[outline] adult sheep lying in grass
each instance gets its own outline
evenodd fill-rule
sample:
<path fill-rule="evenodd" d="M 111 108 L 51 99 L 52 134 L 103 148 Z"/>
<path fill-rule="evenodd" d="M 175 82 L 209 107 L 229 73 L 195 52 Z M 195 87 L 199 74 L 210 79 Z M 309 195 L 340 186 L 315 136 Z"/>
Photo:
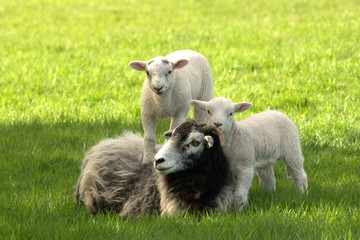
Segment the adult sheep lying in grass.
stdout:
<path fill-rule="evenodd" d="M 235 187 L 228 163 L 222 151 L 223 137 L 221 131 L 213 127 L 203 127 L 193 122 L 186 122 L 176 127 L 173 131 L 169 131 L 164 135 L 168 140 L 156 154 L 154 162 L 141 164 L 141 158 L 143 145 L 142 138 L 129 132 L 117 139 L 104 140 L 92 148 L 87 154 L 83 163 L 81 173 L 77 185 L 75 195 L 76 200 L 83 202 L 88 209 L 95 213 L 112 209 L 119 213 L 123 217 L 137 217 L 143 215 L 159 213 L 171 216 L 182 213 L 188 210 L 196 213 L 200 213 L 206 210 L 223 211 L 229 210 L 234 202 L 234 193 Z"/>
<path fill-rule="evenodd" d="M 154 148 L 156 144 L 156 120 L 160 118 L 171 118 L 170 131 L 178 125 L 186 121 L 186 118 L 190 109 L 190 100 L 195 99 L 206 101 L 212 99 L 213 89 L 213 81 L 209 63 L 202 54 L 189 50 L 181 50 L 169 54 L 164 57 L 156 57 L 148 61 L 134 61 L 129 63 L 130 68 L 140 71 L 145 71 L 147 75 L 142 88 L 141 97 L 141 115 L 144 132 L 144 153 L 143 162 L 152 161 L 155 153 Z M 203 123 L 206 115 L 200 110 L 195 110 L 194 115 L 195 121 L 199 123 Z"/>
<path fill-rule="evenodd" d="M 222 97 L 213 99 L 208 102 L 194 100 L 190 103 L 196 108 L 207 112 L 206 124 L 211 124 L 217 127 L 224 133 L 225 139 L 224 153 L 228 158 L 232 165 L 233 172 L 238 176 L 238 184 L 235 195 L 240 206 L 244 207 L 248 205 L 248 192 L 252 182 L 255 171 L 260 178 L 260 185 L 264 190 L 271 191 L 275 191 L 276 181 L 273 166 L 279 159 L 283 159 L 285 163 L 287 172 L 292 178 L 298 190 L 302 193 L 306 192 L 308 187 L 307 176 L 303 166 L 304 162 L 297 128 L 293 122 L 285 115 L 276 111 L 267 111 L 257 114 L 238 122 L 234 122 L 234 114 L 237 112 L 242 112 L 253 106 L 249 103 L 233 103 L 225 98 Z"/>

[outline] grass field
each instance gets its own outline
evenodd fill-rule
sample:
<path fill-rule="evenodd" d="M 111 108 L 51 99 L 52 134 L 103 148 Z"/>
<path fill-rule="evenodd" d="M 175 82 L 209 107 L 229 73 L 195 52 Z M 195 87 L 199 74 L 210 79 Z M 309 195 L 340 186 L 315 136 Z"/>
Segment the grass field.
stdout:
<path fill-rule="evenodd" d="M 8 1 L 0 0 L 0 239 L 360 239 L 360 3 L 356 0 L 273 0 L 226 0 L 140 1 L 50 0 Z M 235 101 L 249 101 L 255 106 L 247 112 L 238 115 L 237 120 L 267 109 L 276 109 L 289 115 L 299 127 L 309 181 L 309 194 L 305 197 L 298 194 L 290 180 L 286 178 L 282 162 L 276 166 L 277 191 L 271 194 L 262 192 L 254 179 L 250 194 L 250 207 L 242 212 L 207 215 L 199 219 L 190 215 L 175 218 L 145 217 L 135 221 L 119 219 L 115 214 L 91 216 L 84 208 L 73 203 L 72 196 L 82 159 L 87 149 L 102 139 L 116 136 L 126 130 L 141 132 L 139 96 L 144 75 L 129 68 L 126 64 L 132 60 L 146 60 L 156 55 L 164 55 L 176 49 L 194 49 L 204 54 L 211 64 L 215 85 L 215 96 L 225 96 Z M 168 128 L 169 120 L 162 120 L 158 127 L 158 136 Z"/>

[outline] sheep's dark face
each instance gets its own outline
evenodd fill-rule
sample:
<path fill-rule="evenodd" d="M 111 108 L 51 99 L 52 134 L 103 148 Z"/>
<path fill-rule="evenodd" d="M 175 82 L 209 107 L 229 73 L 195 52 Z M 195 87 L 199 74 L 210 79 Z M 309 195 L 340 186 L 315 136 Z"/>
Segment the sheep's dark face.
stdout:
<path fill-rule="evenodd" d="M 166 139 L 168 139 L 155 156 L 154 162 L 154 166 L 161 174 L 166 175 L 172 173 L 183 171 L 195 168 L 202 165 L 205 158 L 201 156 L 209 149 L 213 147 L 214 143 L 213 137 L 209 135 L 205 135 L 203 128 L 193 122 L 185 122 L 173 130 L 165 133 L 164 135 Z"/>

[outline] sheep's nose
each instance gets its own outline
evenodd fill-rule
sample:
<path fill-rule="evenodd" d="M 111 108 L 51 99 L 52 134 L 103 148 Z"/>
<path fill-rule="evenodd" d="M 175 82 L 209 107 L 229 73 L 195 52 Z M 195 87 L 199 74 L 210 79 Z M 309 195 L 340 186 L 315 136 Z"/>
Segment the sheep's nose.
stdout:
<path fill-rule="evenodd" d="M 221 127 L 222 125 L 222 123 L 220 122 L 214 122 L 214 125 L 217 127 Z"/>
<path fill-rule="evenodd" d="M 158 92 L 160 92 L 163 88 L 163 86 L 157 87 L 154 86 L 154 90 Z"/>
<path fill-rule="evenodd" d="M 164 158 L 157 158 L 159 159 L 155 159 L 155 165 L 158 165 L 166 161 L 165 160 Z"/>

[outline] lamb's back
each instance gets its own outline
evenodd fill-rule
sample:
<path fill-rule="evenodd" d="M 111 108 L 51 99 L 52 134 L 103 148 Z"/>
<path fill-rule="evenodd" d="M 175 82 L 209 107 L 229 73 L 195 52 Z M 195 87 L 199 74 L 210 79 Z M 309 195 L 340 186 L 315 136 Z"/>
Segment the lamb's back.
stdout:
<path fill-rule="evenodd" d="M 256 159 L 267 158 L 279 158 L 281 154 L 282 144 L 290 139 L 298 138 L 298 132 L 296 127 L 292 121 L 284 114 L 277 111 L 268 110 L 251 116 L 245 119 L 235 123 L 235 126 L 233 134 L 233 139 L 231 145 L 231 150 L 234 155 L 237 151 L 237 155 L 241 154 L 247 158 L 255 157 Z"/>
<path fill-rule="evenodd" d="M 189 60 L 189 63 L 185 67 L 175 70 L 176 78 L 181 80 L 181 82 L 176 82 L 174 88 L 176 93 L 178 91 L 180 95 L 185 89 L 189 89 L 191 92 L 191 99 L 199 99 L 203 93 L 204 85 L 212 86 L 212 79 L 210 67 L 209 63 L 203 55 L 197 52 L 190 50 L 180 50 L 169 54 L 165 57 L 173 62 L 175 62 L 180 59 L 184 58 Z"/>

